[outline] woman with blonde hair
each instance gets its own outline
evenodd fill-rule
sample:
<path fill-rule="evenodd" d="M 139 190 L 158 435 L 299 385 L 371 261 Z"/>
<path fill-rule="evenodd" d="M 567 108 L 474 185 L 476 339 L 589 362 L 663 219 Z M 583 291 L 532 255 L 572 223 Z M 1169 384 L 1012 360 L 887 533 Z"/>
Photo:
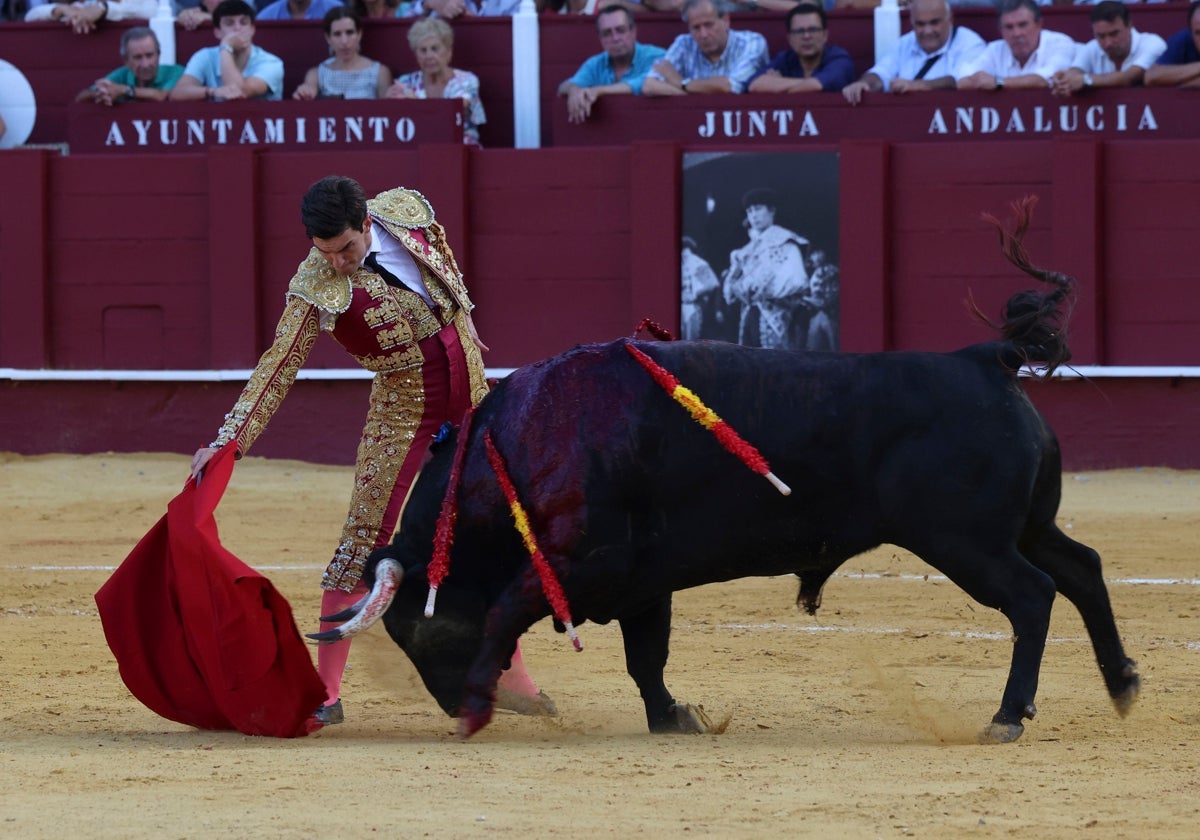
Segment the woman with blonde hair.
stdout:
<path fill-rule="evenodd" d="M 362 28 L 359 15 L 347 7 L 338 7 L 327 12 L 323 19 L 323 29 L 332 56 L 308 71 L 302 84 L 298 86 L 293 95 L 295 99 L 308 100 L 320 98 L 368 99 L 381 98 L 387 94 L 392 83 L 392 72 L 381 63 L 363 56 L 361 52 Z"/>
<path fill-rule="evenodd" d="M 464 103 L 464 143 L 478 147 L 480 143 L 478 127 L 487 120 L 480 97 L 479 79 L 473 72 L 452 68 L 453 32 L 449 24 L 439 18 L 423 18 L 413 23 L 408 32 L 408 41 L 421 70 L 398 76 L 387 95 L 392 98 L 460 98 Z"/>

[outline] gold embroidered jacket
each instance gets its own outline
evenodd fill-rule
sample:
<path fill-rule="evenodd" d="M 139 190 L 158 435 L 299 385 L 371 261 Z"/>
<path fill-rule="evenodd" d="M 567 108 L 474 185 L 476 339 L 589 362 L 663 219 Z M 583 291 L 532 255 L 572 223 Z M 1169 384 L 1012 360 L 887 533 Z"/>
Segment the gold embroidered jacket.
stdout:
<path fill-rule="evenodd" d="M 467 316 L 473 307 L 452 252 L 427 200 L 415 191 L 397 187 L 368 201 L 368 211 L 376 225 L 400 242 L 414 258 L 434 304 L 432 309 L 417 292 L 390 286 L 368 269 L 361 268 L 348 276 L 338 275 L 314 247 L 290 282 L 284 311 L 276 328 L 273 344 L 263 355 L 211 446 L 216 449 L 236 439 L 239 454 L 244 454 L 262 432 L 293 383 L 321 330 L 329 333 L 365 368 L 379 375 L 421 368 L 423 357 L 418 343 L 453 322 L 468 362 L 472 404 L 477 404 L 488 391 L 481 356 L 471 337 Z"/>

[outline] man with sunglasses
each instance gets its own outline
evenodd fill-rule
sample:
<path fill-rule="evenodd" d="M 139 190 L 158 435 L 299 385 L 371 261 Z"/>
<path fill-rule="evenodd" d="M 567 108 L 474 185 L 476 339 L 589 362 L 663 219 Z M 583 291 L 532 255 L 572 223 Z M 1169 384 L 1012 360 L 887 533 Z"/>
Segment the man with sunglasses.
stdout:
<path fill-rule="evenodd" d="M 827 12 L 821 6 L 803 3 L 794 7 L 788 14 L 786 20 L 789 48 L 776 55 L 769 65 L 751 79 L 748 90 L 753 93 L 794 93 L 827 91 L 838 92 L 853 81 L 856 74 L 851 56 L 844 48 L 828 44 Z"/>
<path fill-rule="evenodd" d="M 597 31 L 603 51 L 584 62 L 576 73 L 559 86 L 558 95 L 567 97 L 569 122 L 582 123 L 590 116 L 593 103 L 602 95 L 623 94 L 641 95 L 643 82 L 655 62 L 666 55 L 666 50 L 658 46 L 638 43 L 636 39 L 636 25 L 632 14 L 623 5 L 611 4 L 600 9 L 596 18 Z"/>

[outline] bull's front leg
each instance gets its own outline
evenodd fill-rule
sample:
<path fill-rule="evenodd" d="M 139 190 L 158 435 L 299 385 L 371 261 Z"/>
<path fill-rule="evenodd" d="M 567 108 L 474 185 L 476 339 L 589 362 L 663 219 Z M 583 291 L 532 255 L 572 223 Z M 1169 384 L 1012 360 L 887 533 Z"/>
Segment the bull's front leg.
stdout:
<path fill-rule="evenodd" d="M 672 600 L 669 593 L 641 612 L 620 619 L 628 672 L 639 688 L 645 707 L 648 725 L 652 733 L 696 733 L 705 731 L 706 727 L 688 705 L 677 703 L 665 686 L 663 675 L 668 657 Z"/>
<path fill-rule="evenodd" d="M 495 707 L 497 685 L 503 670 L 509 663 L 516 649 L 518 639 L 530 626 L 545 615 L 545 611 L 537 612 L 537 604 L 545 608 L 545 603 L 529 581 L 525 580 L 497 601 L 488 612 L 484 628 L 483 640 L 476 656 L 466 675 L 461 705 L 458 711 L 459 733 L 462 737 L 469 737 L 491 722 Z"/>

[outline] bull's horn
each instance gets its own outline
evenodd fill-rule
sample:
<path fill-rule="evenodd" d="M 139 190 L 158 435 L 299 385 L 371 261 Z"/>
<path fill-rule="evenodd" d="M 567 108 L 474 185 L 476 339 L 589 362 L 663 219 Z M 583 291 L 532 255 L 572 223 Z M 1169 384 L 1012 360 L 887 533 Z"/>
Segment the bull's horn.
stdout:
<path fill-rule="evenodd" d="M 322 615 L 319 620 L 323 622 L 344 622 L 355 616 L 365 605 L 369 599 L 371 594 L 369 592 L 354 604 L 336 613 L 329 615 Z"/>
<path fill-rule="evenodd" d="M 307 634 L 308 638 L 321 642 L 335 642 L 358 634 L 373 625 L 390 605 L 402 581 L 403 569 L 396 561 L 389 558 L 380 561 L 375 568 L 375 583 L 369 594 L 351 609 L 358 609 L 357 614 L 347 622 L 333 629 L 319 633 Z"/>

